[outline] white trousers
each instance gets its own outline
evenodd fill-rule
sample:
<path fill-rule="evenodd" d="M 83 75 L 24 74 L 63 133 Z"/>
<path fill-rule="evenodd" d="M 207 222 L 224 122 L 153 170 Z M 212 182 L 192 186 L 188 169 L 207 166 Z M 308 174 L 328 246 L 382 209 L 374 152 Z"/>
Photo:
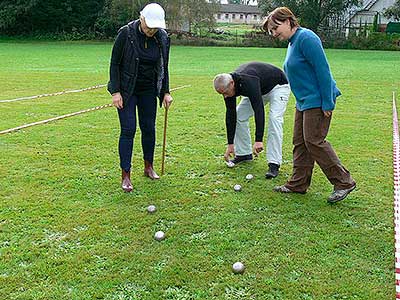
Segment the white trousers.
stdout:
<path fill-rule="evenodd" d="M 285 113 L 290 93 L 289 83 L 284 85 L 277 85 L 267 94 L 262 96 L 264 106 L 269 102 L 270 104 L 268 130 L 267 137 L 267 148 L 266 155 L 268 163 L 273 163 L 281 165 L 282 161 L 282 149 L 284 113 Z M 249 97 L 243 97 L 236 109 L 237 111 L 237 120 L 234 140 L 235 152 L 236 155 L 247 155 L 252 153 L 252 145 L 250 131 L 249 120 L 254 114 Z"/>

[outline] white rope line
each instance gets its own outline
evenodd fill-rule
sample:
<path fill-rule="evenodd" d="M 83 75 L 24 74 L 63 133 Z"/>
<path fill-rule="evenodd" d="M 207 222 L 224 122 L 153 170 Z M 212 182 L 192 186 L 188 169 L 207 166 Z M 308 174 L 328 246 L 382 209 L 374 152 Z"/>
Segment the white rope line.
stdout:
<path fill-rule="evenodd" d="M 70 117 L 89 112 L 103 109 L 108 107 L 112 107 L 114 105 L 110 103 L 111 104 L 107 104 L 100 106 L 98 106 L 91 108 L 63 115 L 40 121 L 32 123 L 26 124 L 13 128 L 8 129 L 6 130 L 0 131 L 0 135 L 10 133 L 21 129 L 47 123 L 58 120 Z M 178 87 L 177 87 L 170 90 L 171 92 L 174 91 L 192 86 L 190 85 L 186 85 Z"/>
<path fill-rule="evenodd" d="M 394 185 L 394 223 L 395 261 L 395 291 L 396 299 L 400 299 L 400 236 L 400 232 L 399 228 L 400 224 L 400 177 L 400 147 L 398 123 L 398 118 L 396 106 L 395 92 L 393 92 L 393 163 Z"/>
<path fill-rule="evenodd" d="M 85 88 L 81 89 L 72 90 L 68 90 L 59 92 L 44 94 L 32 96 L 23 97 L 14 99 L 4 100 L 0 100 L 0 103 L 4 103 L 11 102 L 26 100 L 35 99 L 44 97 L 55 96 L 64 94 L 81 92 L 96 89 L 101 88 L 106 86 L 106 84 L 100 84 L 102 85 L 98 85 Z"/>
<path fill-rule="evenodd" d="M 45 120 L 40 121 L 32 123 L 26 124 L 13 128 L 6 130 L 0 131 L 0 135 L 12 132 L 18 130 L 37 125 L 43 124 L 61 119 L 67 118 L 73 116 L 85 113 L 96 110 L 99 110 L 108 107 L 112 106 L 112 104 L 108 104 L 106 105 L 98 106 L 96 107 L 80 111 L 64 115 L 59 116 Z"/>

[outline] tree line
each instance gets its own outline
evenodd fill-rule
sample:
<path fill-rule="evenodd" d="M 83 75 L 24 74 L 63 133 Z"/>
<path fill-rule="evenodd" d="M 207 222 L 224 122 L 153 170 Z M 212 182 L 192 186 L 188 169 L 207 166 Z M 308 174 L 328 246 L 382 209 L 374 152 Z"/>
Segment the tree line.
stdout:
<path fill-rule="evenodd" d="M 0 34 L 7 35 L 24 35 L 28 36 L 43 35 L 53 35 L 69 33 L 75 33 L 86 34 L 97 38 L 114 36 L 119 28 L 130 21 L 138 18 L 141 9 L 148 3 L 156 1 L 135 0 L 23 0 L 0 0 Z M 170 28 L 180 29 L 182 25 L 188 28 L 195 26 L 209 27 L 213 25 L 214 19 L 213 15 L 218 9 L 217 0 L 162 0 L 157 2 L 163 6 L 166 11 L 166 17 Z"/>
<path fill-rule="evenodd" d="M 0 0 L 0 35 L 19 35 L 32 36 L 45 35 L 49 36 L 75 34 L 92 38 L 103 38 L 114 37 L 118 29 L 131 20 L 138 18 L 140 10 L 148 3 L 154 1 L 144 0 Z M 360 4 L 360 0 L 305 0 L 301 1 L 293 0 L 258 0 L 258 4 L 262 12 L 266 14 L 277 6 L 289 6 L 299 18 L 301 25 L 317 31 L 320 25 L 336 15 L 339 15 L 355 5 Z M 214 15 L 218 10 L 219 0 L 161 0 L 157 2 L 165 8 L 167 21 L 169 28 L 191 30 L 197 27 L 213 28 L 215 22 Z M 386 15 L 400 20 L 400 0 L 397 0 L 394 6 L 386 11 Z M 229 3 L 248 4 L 250 0 L 229 0 Z"/>
<path fill-rule="evenodd" d="M 393 5 L 386 10 L 384 14 L 386 17 L 395 19 L 396 21 L 400 21 L 400 0 L 397 0 Z"/>

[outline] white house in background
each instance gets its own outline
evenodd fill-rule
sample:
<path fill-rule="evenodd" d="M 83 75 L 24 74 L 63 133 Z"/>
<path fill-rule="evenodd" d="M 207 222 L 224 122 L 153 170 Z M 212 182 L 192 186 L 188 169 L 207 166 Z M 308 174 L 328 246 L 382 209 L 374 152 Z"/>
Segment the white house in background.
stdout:
<path fill-rule="evenodd" d="M 388 23 L 393 20 L 385 18 L 383 15 L 384 11 L 395 3 L 395 0 L 364 0 L 361 9 L 354 9 L 350 12 L 349 17 L 346 23 L 345 28 L 357 28 L 361 26 L 365 26 L 365 24 L 369 25 L 373 24 L 375 15 L 379 16 L 378 17 L 377 22 L 380 30 L 384 31 Z"/>
<path fill-rule="evenodd" d="M 259 6 L 250 5 L 226 4 L 221 4 L 219 9 L 217 13 L 215 14 L 215 18 L 217 23 L 226 23 L 247 24 L 257 24 L 261 23 L 262 13 L 258 7 Z"/>

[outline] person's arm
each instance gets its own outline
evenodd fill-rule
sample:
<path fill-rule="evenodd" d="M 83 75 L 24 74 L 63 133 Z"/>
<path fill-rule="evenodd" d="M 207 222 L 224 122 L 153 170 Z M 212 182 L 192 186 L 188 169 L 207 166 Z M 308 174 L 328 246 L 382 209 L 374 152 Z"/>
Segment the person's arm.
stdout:
<path fill-rule="evenodd" d="M 228 144 L 233 144 L 234 142 L 234 138 L 235 134 L 237 117 L 236 108 L 236 97 L 230 97 L 228 98 L 224 98 L 226 107 L 226 116 L 225 120 L 227 133 L 227 138 Z"/>
<path fill-rule="evenodd" d="M 302 40 L 300 45 L 302 53 L 312 67 L 316 75 L 318 81 L 319 91 L 321 95 L 322 99 L 322 109 L 324 112 L 333 111 L 335 107 L 335 99 L 336 95 L 333 95 L 332 90 L 333 79 L 331 73 L 327 59 L 323 48 L 320 39 L 316 36 L 314 37 L 310 36 Z"/>
<path fill-rule="evenodd" d="M 234 147 L 234 139 L 236 127 L 237 114 L 236 109 L 236 97 L 231 97 L 227 98 L 224 98 L 225 103 L 226 107 L 226 120 L 227 137 L 228 143 L 224 156 L 225 161 L 229 161 L 231 155 L 235 156 Z"/>
<path fill-rule="evenodd" d="M 166 32 L 165 33 L 166 36 L 165 41 L 166 45 L 165 46 L 166 51 L 164 61 L 165 59 L 164 68 L 164 76 L 160 93 L 163 98 L 163 103 L 164 107 L 168 109 L 168 108 L 171 104 L 173 100 L 172 96 L 170 95 L 169 84 L 169 61 L 170 43 L 170 39 Z"/>
<path fill-rule="evenodd" d="M 109 71 L 110 75 L 110 79 L 108 85 L 108 90 L 111 95 L 115 94 L 120 92 L 120 66 L 122 59 L 125 45 L 127 37 L 128 27 L 123 27 L 119 32 L 113 46 L 110 65 L 110 69 Z"/>
<path fill-rule="evenodd" d="M 255 125 L 256 129 L 255 136 L 255 142 L 262 142 L 264 133 L 265 121 L 265 114 L 263 101 L 261 92 L 260 79 L 254 76 L 245 76 L 247 77 L 242 76 L 242 83 L 243 95 L 248 97 L 254 112 Z"/>

